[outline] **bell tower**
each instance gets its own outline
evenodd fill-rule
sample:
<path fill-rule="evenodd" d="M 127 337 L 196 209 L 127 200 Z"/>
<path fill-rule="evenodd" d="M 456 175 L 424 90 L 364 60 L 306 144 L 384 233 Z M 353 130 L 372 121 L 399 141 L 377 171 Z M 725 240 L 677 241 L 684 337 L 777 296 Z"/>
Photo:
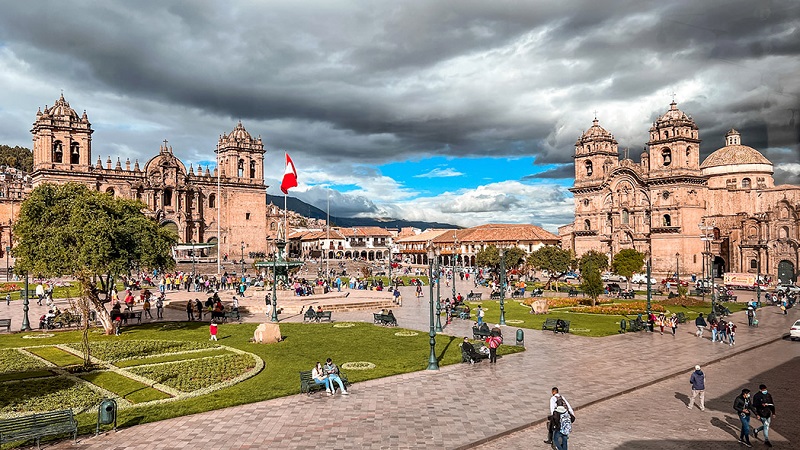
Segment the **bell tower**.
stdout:
<path fill-rule="evenodd" d="M 91 170 L 91 136 L 93 132 L 85 110 L 80 117 L 64 98 L 63 93 L 52 107 L 45 106 L 44 111 L 40 109 L 37 113 L 31 132 L 33 136 L 33 171 L 46 170 L 62 170 L 72 172 L 87 172 Z"/>
<path fill-rule="evenodd" d="M 595 117 L 593 124 L 587 131 L 582 134 L 575 144 L 574 164 L 575 172 L 575 187 L 588 184 L 598 184 L 602 182 L 607 174 L 619 165 L 618 144 L 612 134 L 599 125 L 599 120 Z"/>
<path fill-rule="evenodd" d="M 216 152 L 219 156 L 220 175 L 233 182 L 253 184 L 263 184 L 263 156 L 265 152 L 261 137 L 253 138 L 245 129 L 240 120 L 231 133 L 220 136 Z"/>
<path fill-rule="evenodd" d="M 650 138 L 647 144 L 649 156 L 650 172 L 656 174 L 661 171 L 670 172 L 674 175 L 676 171 L 691 175 L 700 175 L 699 147 L 701 142 L 697 125 L 692 118 L 677 108 L 677 103 L 673 100 L 670 104 L 670 109 L 653 123 L 649 131 Z"/>

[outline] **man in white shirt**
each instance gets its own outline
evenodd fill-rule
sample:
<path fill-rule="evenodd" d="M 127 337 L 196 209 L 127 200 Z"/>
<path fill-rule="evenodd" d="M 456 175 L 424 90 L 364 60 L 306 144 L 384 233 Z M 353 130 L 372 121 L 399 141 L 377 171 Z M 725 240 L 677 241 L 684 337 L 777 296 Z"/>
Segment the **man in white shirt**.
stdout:
<path fill-rule="evenodd" d="M 553 387 L 551 391 L 552 395 L 550 399 L 549 404 L 550 418 L 553 414 L 558 405 L 561 404 L 566 408 L 571 415 L 574 415 L 574 411 L 569 403 L 564 397 L 560 395 L 557 387 Z M 545 443 L 552 444 L 553 440 L 553 435 L 554 429 L 552 421 L 548 421 L 548 438 L 543 442 Z"/>

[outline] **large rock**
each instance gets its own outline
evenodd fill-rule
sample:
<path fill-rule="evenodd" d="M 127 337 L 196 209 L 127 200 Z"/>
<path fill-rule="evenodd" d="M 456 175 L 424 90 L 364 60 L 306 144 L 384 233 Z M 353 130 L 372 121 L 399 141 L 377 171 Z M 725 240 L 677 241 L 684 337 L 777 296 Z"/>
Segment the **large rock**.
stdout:
<path fill-rule="evenodd" d="M 540 299 L 535 301 L 531 304 L 532 309 L 533 314 L 546 314 L 548 313 L 548 309 L 547 300 L 545 299 Z"/>
<path fill-rule="evenodd" d="M 278 323 L 261 323 L 256 329 L 254 333 L 254 342 L 259 343 L 276 343 L 282 340 L 280 329 Z"/>

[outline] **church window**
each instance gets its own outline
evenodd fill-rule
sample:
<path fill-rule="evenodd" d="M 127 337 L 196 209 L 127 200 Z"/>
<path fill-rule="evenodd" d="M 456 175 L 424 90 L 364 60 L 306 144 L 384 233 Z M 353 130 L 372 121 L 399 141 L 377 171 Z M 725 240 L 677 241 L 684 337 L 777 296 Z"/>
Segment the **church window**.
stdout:
<path fill-rule="evenodd" d="M 244 160 L 242 159 L 241 158 L 238 162 L 238 177 L 244 177 Z"/>
<path fill-rule="evenodd" d="M 274 222 L 273 221 L 270 225 L 270 229 L 271 231 L 275 231 L 277 228 L 277 224 Z"/>
<path fill-rule="evenodd" d="M 667 191 L 665 191 L 662 193 L 662 197 L 664 200 L 668 200 L 670 196 L 670 193 Z"/>
<path fill-rule="evenodd" d="M 593 165 L 591 161 L 587 161 L 585 162 L 586 172 L 587 176 L 591 176 L 593 173 Z"/>
<path fill-rule="evenodd" d="M 584 220 L 584 229 L 588 231 L 589 230 L 591 230 L 591 223 L 589 219 L 585 219 L 587 220 Z"/>
<path fill-rule="evenodd" d="M 750 189 L 751 187 L 751 180 L 748 178 L 743 178 L 742 181 L 742 188 L 745 189 Z"/>
<path fill-rule="evenodd" d="M 589 199 L 584 199 L 583 201 L 583 205 L 586 207 L 588 207 L 590 203 Z"/>
<path fill-rule="evenodd" d="M 250 161 L 249 174 L 251 179 L 252 178 L 256 178 L 256 165 L 255 161 Z"/>
<path fill-rule="evenodd" d="M 110 187 L 106 189 L 106 193 L 110 194 L 113 198 L 115 195 L 115 190 L 112 188 Z"/>
<path fill-rule="evenodd" d="M 250 212 L 246 212 L 246 220 L 250 220 L 251 213 Z"/>
<path fill-rule="evenodd" d="M 210 194 L 208 200 L 209 208 L 215 208 L 216 198 L 215 194 Z"/>
<path fill-rule="evenodd" d="M 80 162 L 80 148 L 78 143 L 74 142 L 70 145 L 70 164 L 79 164 Z"/>
<path fill-rule="evenodd" d="M 697 256 L 695 253 L 693 256 L 693 263 L 695 263 L 696 265 L 697 261 Z"/>
<path fill-rule="evenodd" d="M 721 236 L 721 232 L 720 229 L 715 227 L 713 230 L 713 239 L 716 240 L 720 240 Z"/>
<path fill-rule="evenodd" d="M 669 214 L 665 214 L 663 217 L 663 226 L 667 227 L 671 227 L 672 225 L 671 221 L 671 217 Z"/>
<path fill-rule="evenodd" d="M 663 166 L 668 166 L 671 164 L 672 160 L 672 154 L 670 149 L 666 148 L 662 149 Z"/>
<path fill-rule="evenodd" d="M 62 163 L 63 161 L 63 149 L 61 141 L 56 140 L 53 144 L 53 162 L 58 163 Z"/>
<path fill-rule="evenodd" d="M 669 133 L 668 131 L 664 131 L 664 137 L 665 139 L 669 138 Z"/>
<path fill-rule="evenodd" d="M 628 224 L 629 222 L 629 214 L 628 210 L 622 210 L 621 216 L 621 220 L 622 224 Z"/>
<path fill-rule="evenodd" d="M 758 264 L 756 259 L 751 259 L 750 262 L 750 268 L 752 269 L 756 269 L 758 268 Z"/>
<path fill-rule="evenodd" d="M 141 187 L 136 190 L 136 199 L 138 200 L 142 200 L 143 194 L 143 190 Z"/>
<path fill-rule="evenodd" d="M 787 239 L 789 235 L 789 227 L 785 226 L 780 229 L 779 236 L 780 239 Z"/>
<path fill-rule="evenodd" d="M 172 206 L 172 195 L 173 193 L 171 189 L 165 189 L 163 193 L 163 203 L 162 201 L 163 206 L 167 207 L 168 206 Z"/>

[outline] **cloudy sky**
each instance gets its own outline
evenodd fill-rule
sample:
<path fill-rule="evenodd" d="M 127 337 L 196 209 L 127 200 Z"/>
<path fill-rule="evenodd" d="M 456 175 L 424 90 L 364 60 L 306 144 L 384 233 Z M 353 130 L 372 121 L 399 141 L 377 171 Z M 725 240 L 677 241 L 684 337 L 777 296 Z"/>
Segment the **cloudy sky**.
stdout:
<path fill-rule="evenodd" d="M 467 226 L 489 222 L 535 223 L 552 231 L 572 220 L 572 145 L 596 116 L 637 161 L 651 124 L 675 96 L 678 106 L 697 121 L 703 141 L 702 158 L 721 146 L 727 128 L 741 129 L 743 143 L 761 149 L 776 165 L 776 181 L 800 183 L 800 3 L 795 0 L 579 1 L 424 0 L 394 1 L 63 1 L 3 2 L 0 25 L 0 144 L 31 146 L 30 130 L 37 108 L 52 105 L 61 93 L 79 113 L 86 109 L 94 128 L 93 155 L 148 160 L 166 138 L 186 164 L 212 164 L 218 135 L 231 130 L 239 119 L 252 134 L 262 136 L 266 145 L 265 171 L 271 194 L 277 194 L 286 150 L 299 170 L 300 186 L 291 194 L 323 208 L 329 195 L 332 215 L 384 216 L 446 222 Z"/>

